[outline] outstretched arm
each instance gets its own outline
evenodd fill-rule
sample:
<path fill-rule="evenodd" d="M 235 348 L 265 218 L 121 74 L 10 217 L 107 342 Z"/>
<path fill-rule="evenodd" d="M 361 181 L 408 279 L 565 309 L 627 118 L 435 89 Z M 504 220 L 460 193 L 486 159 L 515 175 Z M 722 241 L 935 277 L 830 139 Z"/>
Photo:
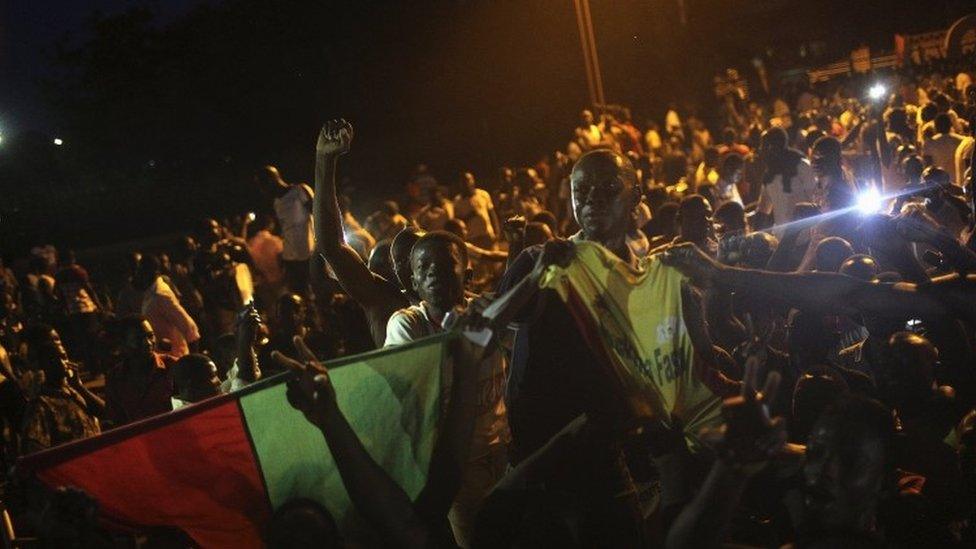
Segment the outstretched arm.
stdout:
<path fill-rule="evenodd" d="M 777 273 L 719 265 L 691 244 L 672 248 L 666 255 L 664 260 L 694 279 L 706 284 L 711 283 L 742 291 L 759 293 L 799 307 L 849 314 L 861 312 L 882 316 L 942 316 L 950 313 L 950 308 L 933 292 L 920 292 L 917 285 L 905 283 L 892 285 L 868 283 L 848 276 L 831 273 Z"/>
<path fill-rule="evenodd" d="M 349 151 L 353 137 L 353 127 L 343 119 L 327 122 L 321 129 L 316 148 L 315 189 L 313 204 L 313 215 L 315 231 L 316 251 L 325 258 L 343 289 L 365 309 L 386 308 L 391 312 L 401 307 L 404 303 L 395 288 L 370 271 L 354 249 L 345 242 L 337 199 L 335 176 L 339 156 Z M 324 271 L 320 271 L 320 276 L 325 276 Z"/>
<path fill-rule="evenodd" d="M 939 226 L 937 222 L 919 209 L 913 209 L 899 216 L 896 223 L 898 231 L 903 237 L 911 241 L 929 244 L 938 250 L 949 264 L 961 274 L 976 272 L 976 254 Z"/>

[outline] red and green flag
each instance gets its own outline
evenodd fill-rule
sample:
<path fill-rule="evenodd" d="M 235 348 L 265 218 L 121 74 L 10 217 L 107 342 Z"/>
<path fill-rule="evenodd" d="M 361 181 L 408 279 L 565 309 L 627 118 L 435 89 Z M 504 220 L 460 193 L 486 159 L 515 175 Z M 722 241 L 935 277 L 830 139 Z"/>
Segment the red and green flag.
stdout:
<path fill-rule="evenodd" d="M 291 374 L 285 373 L 257 382 L 244 389 L 86 439 L 24 457 L 17 466 L 22 474 L 32 474 L 51 487 L 70 486 L 82 489 L 97 500 L 106 523 L 133 528 L 168 526 L 182 529 L 202 547 L 261 547 L 263 530 L 274 509 L 295 497 L 312 498 L 327 508 L 346 535 L 361 528 L 322 434 L 286 401 L 286 383 Z M 441 408 L 443 367 L 448 336 L 439 335 L 396 348 L 379 350 L 327 363 L 339 406 L 372 457 L 413 497 L 417 496 L 425 484 Z"/>

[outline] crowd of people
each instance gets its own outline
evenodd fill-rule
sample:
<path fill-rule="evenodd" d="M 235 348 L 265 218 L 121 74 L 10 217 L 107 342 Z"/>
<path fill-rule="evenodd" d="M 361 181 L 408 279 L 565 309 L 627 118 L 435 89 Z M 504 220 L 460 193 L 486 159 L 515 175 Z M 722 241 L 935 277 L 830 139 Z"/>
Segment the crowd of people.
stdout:
<path fill-rule="evenodd" d="M 223 222 L 210 218 L 167 248 L 132 250 L 119 264 L 116 288 L 94 279 L 71 252 L 38 245 L 27 258 L 0 265 L 0 411 L 3 469 L 9 472 L 17 457 L 185 407 L 284 370 L 297 370 L 288 398 L 325 435 L 356 509 L 392 547 L 594 546 L 923 546 L 976 544 L 976 241 L 973 210 L 976 67 L 969 61 L 797 86 L 759 101 L 737 86 L 717 88 L 719 127 L 709 127 L 694 110 L 670 106 L 663 118 L 638 126 L 627 107 L 600 104 L 582 111 L 565 148 L 529 167 L 505 167 L 482 179 L 465 170 L 444 186 L 425 165 L 417 165 L 402 194 L 359 221 L 335 181 L 340 156 L 355 150 L 353 125 L 341 119 L 324 124 L 315 148 L 315 185 L 288 182 L 273 165 L 257 170 L 253 182 L 267 199 L 252 212 Z M 658 260 L 684 273 L 683 322 L 695 346 L 694 367 L 720 379 L 724 428 L 696 435 L 708 444 L 691 448 L 678 416 L 634 424 L 563 304 L 537 283 L 547 266 L 571 262 L 575 244 L 596 241 L 636 269 Z M 452 351 L 453 380 L 426 488 L 414 502 L 371 459 L 343 419 L 323 361 L 376 348 L 396 346 L 444 331 L 490 325 L 496 334 L 489 341 L 458 340 Z M 306 499 L 278 509 L 266 536 L 270 547 L 332 547 L 344 543 L 325 509 Z M 15 485 L 7 484 L 7 505 L 19 518 Z"/>

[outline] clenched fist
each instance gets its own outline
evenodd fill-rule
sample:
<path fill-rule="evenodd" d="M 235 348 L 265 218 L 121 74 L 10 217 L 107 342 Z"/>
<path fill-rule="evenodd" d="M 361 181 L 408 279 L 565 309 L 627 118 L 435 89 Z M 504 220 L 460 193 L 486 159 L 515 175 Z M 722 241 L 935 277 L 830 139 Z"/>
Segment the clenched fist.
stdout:
<path fill-rule="evenodd" d="M 317 154 L 322 155 L 339 155 L 344 154 L 349 151 L 354 134 L 353 128 L 351 124 L 343 119 L 335 119 L 324 124 L 321 128 L 317 142 L 316 149 Z"/>

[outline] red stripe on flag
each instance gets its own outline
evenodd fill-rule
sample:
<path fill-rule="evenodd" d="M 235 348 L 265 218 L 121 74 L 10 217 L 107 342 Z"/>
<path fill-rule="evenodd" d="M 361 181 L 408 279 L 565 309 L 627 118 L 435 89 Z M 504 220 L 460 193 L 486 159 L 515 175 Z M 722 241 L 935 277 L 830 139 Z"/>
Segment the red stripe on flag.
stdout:
<path fill-rule="evenodd" d="M 174 526 L 182 529 L 203 547 L 261 547 L 261 529 L 270 516 L 270 508 L 260 471 L 249 440 L 238 402 L 234 399 L 159 427 L 36 471 L 38 477 L 50 486 L 72 486 L 82 489 L 99 501 L 102 513 L 109 520 L 131 526 Z"/>

